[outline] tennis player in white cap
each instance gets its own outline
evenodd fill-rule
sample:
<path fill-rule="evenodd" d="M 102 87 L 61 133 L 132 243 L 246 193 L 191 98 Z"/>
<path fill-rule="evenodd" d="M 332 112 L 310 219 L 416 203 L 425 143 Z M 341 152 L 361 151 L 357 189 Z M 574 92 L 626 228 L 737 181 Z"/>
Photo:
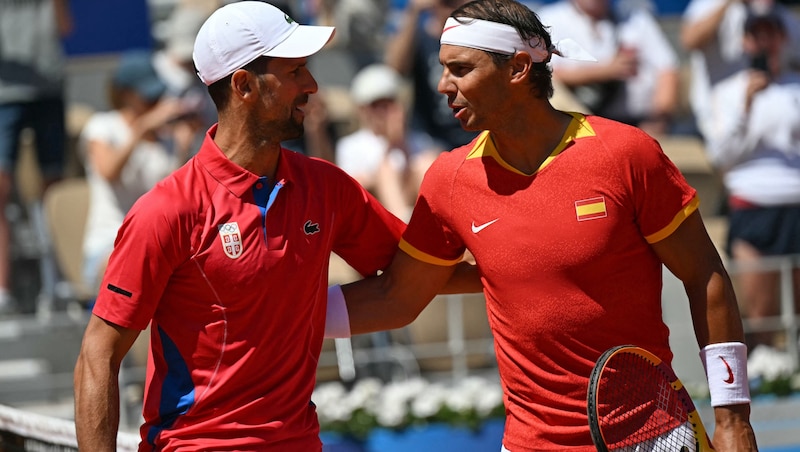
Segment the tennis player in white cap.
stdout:
<path fill-rule="evenodd" d="M 251 451 L 320 451 L 319 426 L 311 398 L 325 325 L 328 265 L 331 252 L 335 252 L 363 275 L 374 275 L 390 263 L 404 225 L 338 167 L 282 148 L 280 142 L 298 137 L 303 133 L 304 105 L 319 86 L 306 66 L 308 56 L 320 50 L 332 37 L 334 28 L 299 25 L 271 4 L 247 0 L 222 7 L 209 17 L 197 35 L 193 56 L 199 78 L 206 84 L 218 111 L 219 123 L 210 128 L 197 155 L 137 202 L 122 225 L 89 322 L 75 370 L 76 428 L 81 451 L 114 451 L 120 413 L 118 376 L 122 361 L 141 331 L 150 326 L 150 349 L 145 386 L 140 451 L 246 450 Z"/>

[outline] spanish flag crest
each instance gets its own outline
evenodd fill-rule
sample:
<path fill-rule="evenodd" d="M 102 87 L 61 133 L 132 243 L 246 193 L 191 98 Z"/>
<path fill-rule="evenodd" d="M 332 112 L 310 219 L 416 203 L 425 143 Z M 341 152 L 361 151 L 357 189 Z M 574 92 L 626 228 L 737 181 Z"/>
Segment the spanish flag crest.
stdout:
<path fill-rule="evenodd" d="M 605 200 L 602 196 L 575 201 L 575 207 L 577 219 L 579 221 L 583 221 L 597 219 L 607 217 L 607 213 Z"/>

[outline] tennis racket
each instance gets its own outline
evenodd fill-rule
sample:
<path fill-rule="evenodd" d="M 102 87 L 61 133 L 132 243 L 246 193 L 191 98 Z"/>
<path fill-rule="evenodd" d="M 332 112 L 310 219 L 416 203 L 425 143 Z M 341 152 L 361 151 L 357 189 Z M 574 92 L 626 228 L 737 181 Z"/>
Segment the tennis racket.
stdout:
<path fill-rule="evenodd" d="M 591 436 L 598 452 L 626 451 L 706 452 L 714 450 L 692 400 L 681 382 L 670 367 L 651 352 L 632 345 L 623 345 L 610 348 L 597 361 L 591 373 L 587 396 L 587 409 Z"/>

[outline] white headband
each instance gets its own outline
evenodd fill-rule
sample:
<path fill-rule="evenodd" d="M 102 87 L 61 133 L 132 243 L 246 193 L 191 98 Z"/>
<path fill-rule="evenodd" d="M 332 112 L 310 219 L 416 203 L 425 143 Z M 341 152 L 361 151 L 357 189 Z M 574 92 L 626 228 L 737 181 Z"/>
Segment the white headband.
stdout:
<path fill-rule="evenodd" d="M 555 54 L 565 58 L 587 61 L 598 61 L 573 40 L 566 39 L 553 43 L 549 49 L 545 48 L 543 39 L 536 37 L 527 42 L 522 39 L 516 29 L 509 25 L 473 18 L 459 18 L 449 17 L 445 23 L 439 43 L 470 48 L 507 55 L 512 55 L 518 51 L 524 51 L 529 53 L 535 63 L 547 62 L 551 54 Z"/>

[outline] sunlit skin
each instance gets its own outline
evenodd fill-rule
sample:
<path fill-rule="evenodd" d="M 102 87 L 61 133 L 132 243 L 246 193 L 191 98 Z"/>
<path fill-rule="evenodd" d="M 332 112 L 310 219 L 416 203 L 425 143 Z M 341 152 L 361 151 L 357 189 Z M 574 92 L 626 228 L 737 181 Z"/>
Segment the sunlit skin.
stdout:
<path fill-rule="evenodd" d="M 518 52 L 500 66 L 495 65 L 490 55 L 483 51 L 460 46 L 442 45 L 439 53 L 443 71 L 437 90 L 448 97 L 448 103 L 464 129 L 472 131 L 490 130 L 498 152 L 506 163 L 526 174 L 533 174 L 560 141 L 561 136 L 571 121 L 571 116 L 554 109 L 548 99 L 535 96 L 528 76 L 533 64 L 530 55 L 525 52 Z"/>
<path fill-rule="evenodd" d="M 256 174 L 263 175 L 274 181 L 282 142 L 302 136 L 305 110 L 310 95 L 317 92 L 318 84 L 307 68 L 307 58 L 285 59 L 270 59 L 261 75 L 241 68 L 231 75 L 231 104 L 219 113 L 219 126 L 214 141 L 232 162 Z"/>
<path fill-rule="evenodd" d="M 258 131 L 260 140 L 267 143 L 273 143 L 301 137 L 304 131 L 303 124 L 305 113 L 303 109 L 308 102 L 309 95 L 316 93 L 319 86 L 307 66 L 307 58 L 296 58 L 294 59 L 271 59 L 268 64 L 268 73 L 260 75 L 256 78 L 263 105 L 258 111 L 258 115 L 249 116 L 250 125 L 254 131 Z"/>
<path fill-rule="evenodd" d="M 487 53 L 483 51 L 459 46 L 442 45 L 439 53 L 443 71 L 437 90 L 448 97 L 448 104 L 464 129 L 469 131 L 494 130 L 501 124 L 506 123 L 513 110 L 509 111 L 513 104 L 508 87 L 510 73 L 512 69 L 508 67 L 498 68 Z"/>

